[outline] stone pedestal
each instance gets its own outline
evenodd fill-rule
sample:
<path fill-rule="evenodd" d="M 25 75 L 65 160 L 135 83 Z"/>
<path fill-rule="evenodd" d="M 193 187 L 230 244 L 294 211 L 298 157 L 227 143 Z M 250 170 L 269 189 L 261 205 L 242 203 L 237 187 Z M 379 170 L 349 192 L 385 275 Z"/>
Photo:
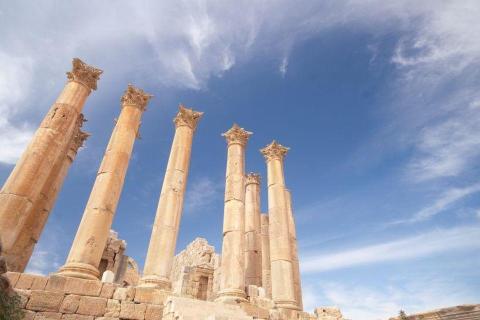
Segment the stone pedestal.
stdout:
<path fill-rule="evenodd" d="M 245 193 L 245 146 L 251 133 L 234 124 L 232 128 L 223 134 L 228 143 L 227 158 L 225 196 L 223 234 L 220 290 L 217 300 L 227 302 L 241 300 L 245 300 Z"/>
<path fill-rule="evenodd" d="M 178 113 L 174 120 L 176 129 L 159 201 L 146 258 L 143 277 L 141 280 L 141 286 L 152 286 L 164 288 L 171 288 L 169 276 L 171 271 L 173 258 L 175 253 L 176 243 L 183 206 L 184 196 L 190 161 L 192 143 L 193 137 L 197 124 L 203 113 L 186 108 L 180 104 Z"/>
<path fill-rule="evenodd" d="M 52 173 L 47 181 L 44 188 L 41 193 L 40 196 L 34 204 L 24 227 L 25 232 L 21 233 L 16 246 L 12 248 L 11 253 L 17 256 L 16 265 L 18 272 L 23 272 L 29 261 L 34 249 L 47 222 L 48 218 L 57 198 L 70 167 L 77 154 L 78 150 L 90 135 L 80 130 L 84 120 L 82 113 L 76 123 L 75 132 L 69 145 L 65 157 L 58 159 L 52 169 Z"/>
<path fill-rule="evenodd" d="M 301 286 L 301 281 L 299 264 L 297 242 L 296 231 L 295 218 L 294 220 L 291 192 L 286 188 L 287 209 L 289 222 L 289 233 L 292 256 L 293 272 L 294 279 L 295 293 L 295 297 L 297 304 L 302 311 L 303 309 L 303 302 Z"/>
<path fill-rule="evenodd" d="M 295 297 L 295 291 L 292 252 L 290 243 L 289 224 L 285 186 L 283 161 L 288 149 L 274 141 L 271 144 L 261 150 L 267 162 L 268 182 L 268 199 L 269 221 L 270 247 L 271 270 L 272 298 L 279 308 L 292 309 L 297 310 L 298 308 Z"/>
<path fill-rule="evenodd" d="M 262 274 L 261 236 L 260 207 L 260 175 L 255 173 L 250 173 L 246 175 L 245 202 L 245 284 L 246 286 L 250 285 L 261 286 Z"/>
<path fill-rule="evenodd" d="M 100 275 L 98 268 L 104 250 L 123 185 L 133 147 L 134 142 L 137 137 L 142 115 L 151 96 L 141 90 L 129 85 L 121 100 L 122 104 L 122 110 L 114 129 L 98 172 L 97 177 L 88 201 L 78 230 L 65 265 L 60 269 L 59 274 L 65 276 L 89 279 L 99 279 Z"/>
<path fill-rule="evenodd" d="M 261 244 L 262 278 L 262 284 L 261 286 L 265 289 L 266 293 L 266 297 L 271 298 L 271 283 L 270 252 L 269 229 L 269 218 L 267 214 L 261 214 Z"/>
<path fill-rule="evenodd" d="M 68 82 L 36 132 L 27 148 L 11 173 L 0 192 L 0 240 L 4 246 L 4 253 L 10 270 L 21 270 L 24 266 L 24 258 L 18 259 L 18 255 L 12 250 L 17 247 L 26 245 L 20 242 L 29 237 L 25 237 L 24 233 L 31 234 L 31 230 L 26 229 L 32 210 L 42 191 L 49 187 L 47 184 L 57 172 L 54 172 L 54 168 L 57 163 L 64 160 L 70 143 L 75 132 L 75 128 L 86 100 L 92 90 L 96 90 L 99 77 L 102 71 L 87 65 L 79 59 L 74 59 L 72 71 L 67 73 Z"/>

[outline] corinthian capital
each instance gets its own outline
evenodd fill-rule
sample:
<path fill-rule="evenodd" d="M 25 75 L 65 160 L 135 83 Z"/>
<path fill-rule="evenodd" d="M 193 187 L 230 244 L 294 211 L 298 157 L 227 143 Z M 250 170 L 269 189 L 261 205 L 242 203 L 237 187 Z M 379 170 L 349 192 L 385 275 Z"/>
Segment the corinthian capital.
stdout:
<path fill-rule="evenodd" d="M 274 160 L 283 160 L 284 156 L 288 153 L 289 148 L 285 147 L 273 140 L 272 143 L 271 143 L 264 148 L 259 151 L 264 155 L 264 156 L 267 161 Z"/>
<path fill-rule="evenodd" d="M 247 143 L 249 136 L 253 134 L 252 132 L 247 131 L 240 127 L 235 123 L 234 123 L 232 127 L 226 132 L 221 135 L 226 138 L 228 145 L 233 144 L 240 144 L 244 146 Z"/>
<path fill-rule="evenodd" d="M 253 173 L 248 173 L 246 176 L 246 185 L 251 184 L 257 184 L 259 185 L 261 181 L 261 177 L 260 174 L 251 172 Z"/>
<path fill-rule="evenodd" d="M 152 95 L 146 93 L 141 89 L 137 88 L 133 85 L 129 84 L 122 97 L 121 96 L 121 101 L 122 105 L 131 105 L 136 107 L 143 111 L 146 109 L 146 105 L 147 105 L 152 96 Z"/>
<path fill-rule="evenodd" d="M 201 118 L 203 114 L 203 112 L 199 112 L 194 110 L 191 108 L 186 108 L 184 105 L 180 104 L 179 106 L 179 110 L 176 116 L 173 121 L 175 125 L 177 128 L 181 126 L 187 126 L 194 130 L 196 129 L 198 122 Z"/>
<path fill-rule="evenodd" d="M 67 77 L 69 81 L 76 81 L 81 83 L 88 87 L 92 90 L 97 90 L 97 80 L 99 80 L 100 76 L 103 72 L 103 71 L 94 67 L 88 65 L 82 61 L 78 58 L 74 58 L 72 62 L 72 71 L 67 72 Z"/>
<path fill-rule="evenodd" d="M 90 134 L 81 130 L 79 130 L 77 134 L 73 137 L 71 145 L 70 150 L 76 153 L 80 147 L 82 147 L 87 138 L 91 135 Z"/>

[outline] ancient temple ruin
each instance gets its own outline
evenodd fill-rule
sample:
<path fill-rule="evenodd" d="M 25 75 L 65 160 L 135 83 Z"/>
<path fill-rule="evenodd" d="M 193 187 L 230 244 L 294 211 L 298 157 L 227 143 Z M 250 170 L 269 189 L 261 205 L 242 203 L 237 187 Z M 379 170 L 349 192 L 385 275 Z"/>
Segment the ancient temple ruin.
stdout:
<path fill-rule="evenodd" d="M 264 180 L 258 174 L 245 172 L 245 151 L 252 133 L 235 124 L 224 133 L 227 155 L 222 249 L 220 254 L 204 239 L 198 238 L 175 256 L 177 236 L 181 219 L 194 135 L 203 113 L 181 105 L 174 119 L 175 133 L 159 199 L 143 271 L 139 270 L 135 261 L 126 255 L 127 245 L 111 228 L 143 114 L 152 96 L 129 84 L 121 99 L 121 109 L 103 158 L 65 264 L 54 274 L 43 276 L 23 273 L 48 218 L 65 178 L 77 152 L 89 135 L 80 129 L 84 121 L 82 110 L 90 94 L 96 89 L 102 71 L 75 58 L 65 87 L 49 111 L 0 192 L 0 239 L 9 271 L 6 275 L 21 298 L 26 319 L 60 319 L 93 320 L 139 319 L 343 319 L 338 309 L 321 308 L 312 314 L 303 311 L 302 292 L 292 198 L 285 181 L 285 157 L 289 149 L 274 141 L 261 150 L 269 173 Z M 260 183 L 268 184 L 268 214 L 260 212 Z"/>

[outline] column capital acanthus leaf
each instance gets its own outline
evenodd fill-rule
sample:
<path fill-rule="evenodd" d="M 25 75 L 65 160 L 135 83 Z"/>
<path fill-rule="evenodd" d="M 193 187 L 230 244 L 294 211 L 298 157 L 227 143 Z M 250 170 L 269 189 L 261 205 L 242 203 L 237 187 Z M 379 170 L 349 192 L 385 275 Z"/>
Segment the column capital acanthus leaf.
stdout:
<path fill-rule="evenodd" d="M 271 143 L 259 151 L 264 155 L 264 156 L 267 161 L 274 160 L 283 160 L 283 159 L 287 153 L 290 148 L 284 146 L 273 140 L 272 143 Z"/>
<path fill-rule="evenodd" d="M 259 185 L 261 181 L 261 177 L 260 174 L 251 172 L 246 175 L 246 185 L 251 184 L 257 184 Z"/>
<path fill-rule="evenodd" d="M 69 81 L 75 81 L 79 82 L 83 84 L 92 90 L 97 90 L 97 82 L 100 78 L 100 76 L 103 72 L 103 71 L 87 64 L 78 58 L 74 58 L 72 62 L 72 70 L 66 73 Z"/>
<path fill-rule="evenodd" d="M 194 130 L 196 129 L 199 120 L 200 120 L 204 113 L 196 111 L 191 108 L 187 108 L 182 104 L 179 105 L 179 110 L 173 121 L 175 125 L 177 128 L 181 126 L 187 126 Z"/>
<path fill-rule="evenodd" d="M 244 146 L 245 146 L 249 138 L 249 136 L 253 134 L 252 132 L 247 131 L 243 128 L 242 128 L 235 123 L 234 123 L 232 127 L 226 132 L 221 135 L 226 138 L 228 145 L 233 144 L 240 144 Z"/>
<path fill-rule="evenodd" d="M 128 86 L 123 95 L 121 98 L 121 102 L 123 106 L 128 105 L 132 105 L 138 107 L 141 111 L 145 111 L 147 105 L 149 101 L 153 96 L 145 92 L 141 89 L 134 86 L 132 84 L 128 84 Z"/>

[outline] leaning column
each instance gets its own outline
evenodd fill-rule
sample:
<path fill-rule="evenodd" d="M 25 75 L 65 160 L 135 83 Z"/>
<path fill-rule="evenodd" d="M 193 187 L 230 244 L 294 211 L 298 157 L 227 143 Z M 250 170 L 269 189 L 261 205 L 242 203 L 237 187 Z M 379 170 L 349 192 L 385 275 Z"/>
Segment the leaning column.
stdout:
<path fill-rule="evenodd" d="M 301 286 L 301 281 L 299 264 L 297 243 L 296 230 L 295 220 L 293 214 L 291 192 L 287 189 L 285 190 L 286 194 L 287 203 L 288 221 L 290 242 L 292 253 L 293 272 L 295 291 L 295 297 L 297 304 L 302 311 L 303 309 L 303 302 Z"/>
<path fill-rule="evenodd" d="M 17 262 L 17 256 L 11 251 L 18 246 L 23 233 L 30 233 L 25 227 L 34 203 L 39 197 L 47 182 L 52 174 L 54 165 L 58 160 L 63 158 L 74 133 L 75 123 L 77 122 L 86 100 L 92 90 L 96 90 L 99 77 L 102 71 L 86 64 L 79 59 L 74 58 L 72 71 L 67 73 L 68 81 L 63 90 L 35 133 L 30 143 L 8 178 L 0 192 L 0 237 L 9 269 L 18 271 L 20 267 Z"/>
<path fill-rule="evenodd" d="M 122 110 L 114 129 L 101 164 L 80 224 L 65 265 L 59 271 L 59 275 L 88 279 L 98 279 L 100 275 L 98 269 L 109 234 L 111 226 L 123 185 L 134 143 L 138 133 L 142 115 L 151 96 L 147 94 L 142 90 L 129 85 L 122 98 Z"/>
<path fill-rule="evenodd" d="M 143 278 L 141 280 L 141 285 L 158 287 L 167 289 L 171 288 L 171 283 L 169 278 L 174 257 L 180 221 L 182 213 L 186 183 L 188 175 L 190 160 L 193 136 L 198 123 L 203 113 L 186 108 L 180 104 L 179 111 L 174 119 L 176 129 L 164 179 L 151 236 L 145 263 Z"/>
<path fill-rule="evenodd" d="M 80 129 L 85 120 L 82 113 L 77 122 L 75 129 L 75 133 L 71 140 L 64 158 L 57 161 L 53 168 L 52 173 L 47 181 L 45 187 L 40 196 L 34 204 L 31 211 L 29 218 L 25 225 L 25 230 L 29 231 L 21 234 L 17 246 L 14 247 L 12 252 L 17 256 L 17 262 L 18 272 L 24 271 L 30 259 L 34 249 L 47 222 L 48 218 L 57 198 L 70 167 L 77 154 L 78 150 L 89 136 L 89 134 L 84 132 Z"/>
<path fill-rule="evenodd" d="M 245 251 L 244 253 L 245 231 L 245 147 L 249 137 L 252 133 L 244 130 L 234 123 L 233 127 L 223 134 L 226 139 L 228 144 L 227 155 L 226 180 L 225 193 L 223 234 L 220 287 L 220 291 L 217 297 L 218 301 L 230 302 L 245 299 Z"/>
<path fill-rule="evenodd" d="M 261 258 L 262 264 L 262 287 L 265 289 L 267 297 L 271 298 L 271 283 L 270 252 L 269 229 L 269 218 L 267 214 L 261 214 L 261 252 L 262 260 Z"/>
<path fill-rule="evenodd" d="M 255 173 L 250 173 L 246 175 L 245 202 L 245 284 L 246 286 L 250 285 L 261 286 L 262 269 L 261 246 L 260 197 L 260 175 Z"/>
<path fill-rule="evenodd" d="M 295 292 L 291 246 L 290 247 L 289 224 L 285 186 L 283 161 L 288 149 L 274 141 L 272 143 L 261 150 L 267 162 L 268 183 L 268 200 L 269 222 L 270 244 L 271 273 L 272 293 L 272 298 L 278 307 L 290 309 L 298 309 L 295 297 Z"/>

